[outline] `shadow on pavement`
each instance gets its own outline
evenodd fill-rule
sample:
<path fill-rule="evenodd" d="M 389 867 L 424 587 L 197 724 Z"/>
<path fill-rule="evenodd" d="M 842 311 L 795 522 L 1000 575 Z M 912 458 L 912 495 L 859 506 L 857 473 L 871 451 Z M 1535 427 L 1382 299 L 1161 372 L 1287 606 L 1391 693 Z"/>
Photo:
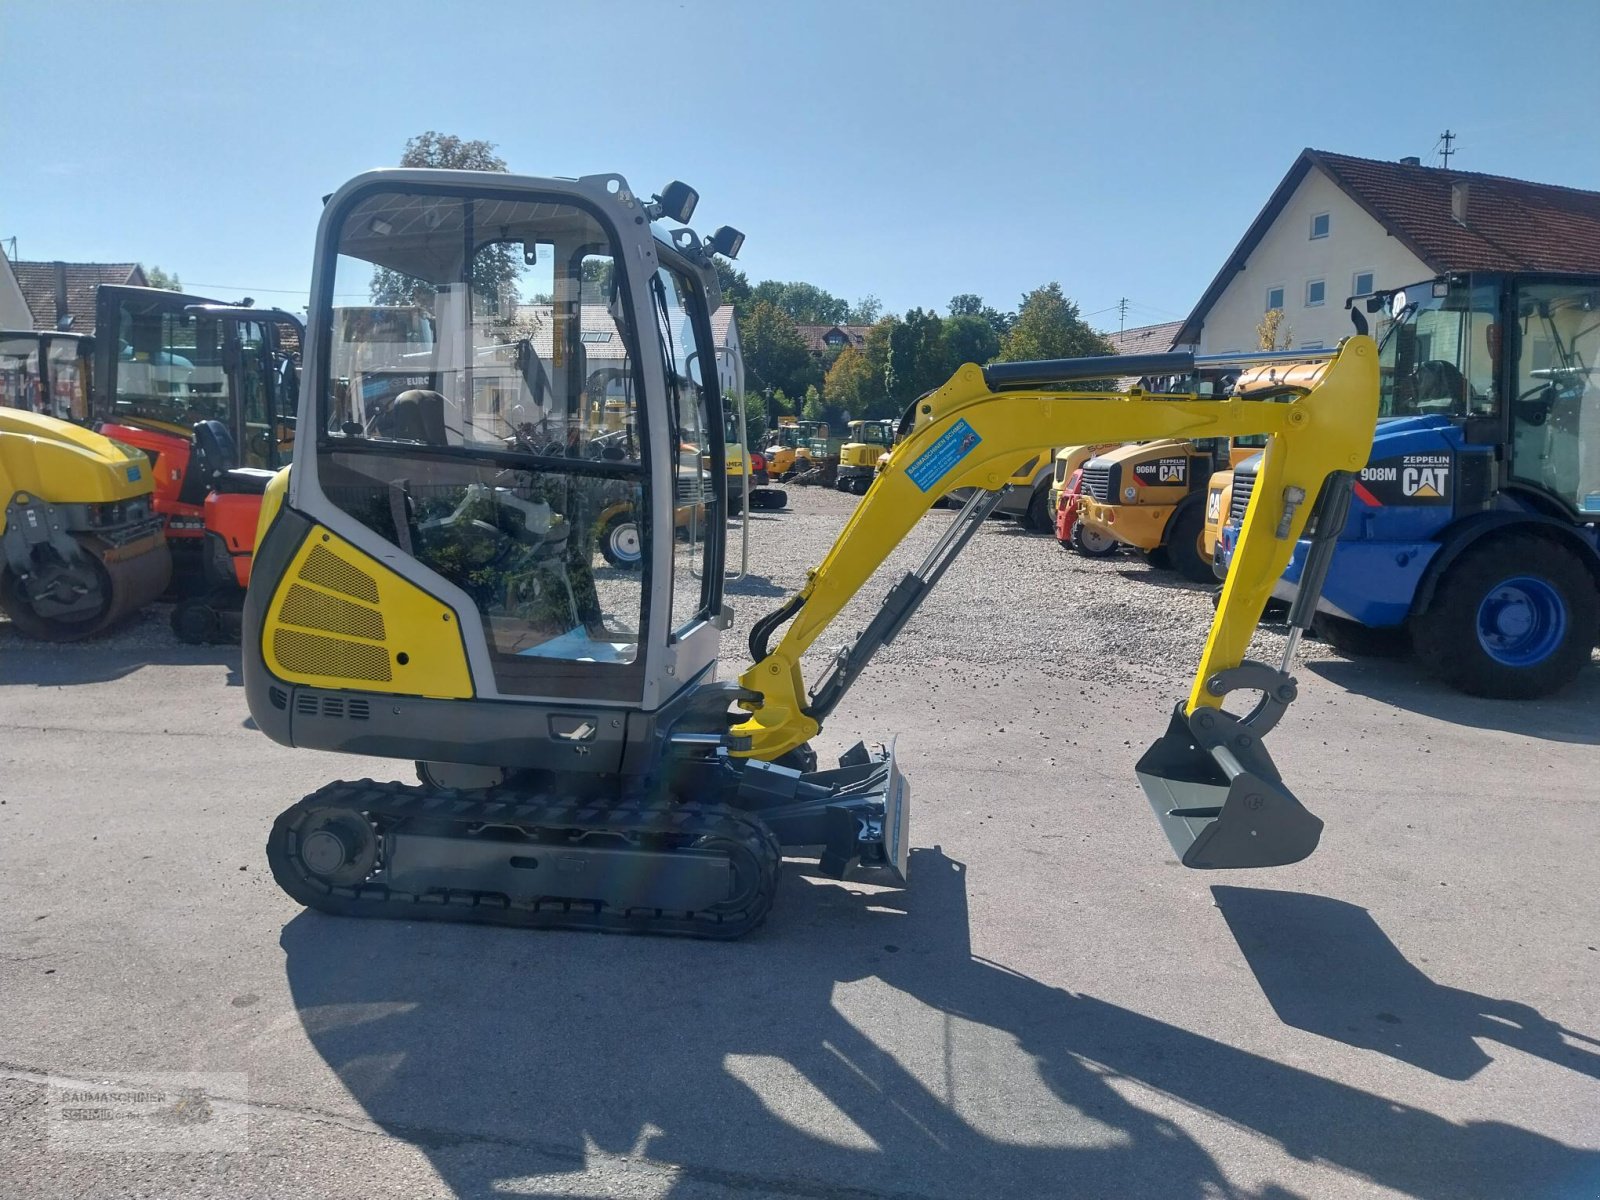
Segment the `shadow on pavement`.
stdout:
<path fill-rule="evenodd" d="M 730 596 L 769 597 L 786 597 L 791 594 L 790 590 L 773 583 L 768 576 L 749 573 L 737 581 L 728 581 L 724 586 L 724 593 Z"/>
<path fill-rule="evenodd" d="M 970 953 L 964 867 L 935 850 L 913 851 L 912 892 L 867 894 L 789 874 L 768 929 L 739 944 L 692 943 L 296 916 L 281 934 L 289 985 L 307 1037 L 374 1122 L 421 1150 L 458 1196 L 600 1194 L 576 1177 L 598 1153 L 678 1165 L 665 1196 L 701 1195 L 710 1187 L 775 1196 L 1158 1197 L 1167 1200 L 1240 1195 L 1201 1143 L 1141 1103 L 1178 1104 L 1271 1141 L 1296 1160 L 1315 1161 L 1408 1194 L 1441 1200 L 1575 1195 L 1600 1179 L 1600 1156 L 1499 1121 L 1456 1122 L 1226 1045 L 1091 997 L 1058 990 Z M 1255 1200 L 1292 1194 L 1271 1183 Z"/>
<path fill-rule="evenodd" d="M 238 645 L 117 647 L 95 641 L 61 644 L 24 641 L 20 638 L 0 644 L 0 685 L 54 687 L 110 682 L 123 678 L 149 666 L 226 666 L 226 687 L 243 686 L 240 652 Z"/>
<path fill-rule="evenodd" d="M 1116 573 L 1123 578 L 1150 587 L 1162 590 L 1176 590 L 1198 593 L 1214 593 L 1218 590 L 1215 582 L 1203 583 L 1192 581 L 1173 571 L 1146 565 L 1118 568 Z"/>
<path fill-rule="evenodd" d="M 1600 1040 L 1565 1029 L 1521 1002 L 1494 999 L 1436 983 L 1407 960 L 1364 908 L 1327 897 L 1271 890 L 1216 886 L 1211 892 L 1270 1004 L 1284 1023 L 1357 1048 L 1371 1049 L 1453 1081 L 1470 1079 L 1492 1060 L 1477 1039 L 1491 1040 L 1600 1080 Z"/>
<path fill-rule="evenodd" d="M 1410 658 L 1389 659 L 1367 658 L 1358 660 L 1326 659 L 1304 662 L 1298 667 L 1320 676 L 1348 692 L 1368 697 L 1390 706 L 1467 727 L 1499 730 L 1552 741 L 1600 745 L 1600 724 L 1594 716 L 1600 709 L 1600 666 L 1592 662 L 1581 670 L 1574 682 L 1552 696 L 1537 700 L 1500 700 L 1467 695 L 1423 676 L 1422 668 Z"/>

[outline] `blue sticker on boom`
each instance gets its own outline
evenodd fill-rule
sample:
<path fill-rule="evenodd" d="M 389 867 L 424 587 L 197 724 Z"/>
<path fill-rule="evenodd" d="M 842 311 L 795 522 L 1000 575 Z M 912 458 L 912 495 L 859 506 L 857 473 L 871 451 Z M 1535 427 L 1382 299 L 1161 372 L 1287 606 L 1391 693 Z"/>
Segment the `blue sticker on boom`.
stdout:
<path fill-rule="evenodd" d="M 981 443 L 981 438 L 964 418 L 959 420 L 913 462 L 907 472 L 908 477 L 924 493 L 928 492 Z"/>
<path fill-rule="evenodd" d="M 126 473 L 128 482 L 138 482 L 141 477 L 141 473 L 140 468 L 136 465 L 131 465 L 126 469 Z"/>

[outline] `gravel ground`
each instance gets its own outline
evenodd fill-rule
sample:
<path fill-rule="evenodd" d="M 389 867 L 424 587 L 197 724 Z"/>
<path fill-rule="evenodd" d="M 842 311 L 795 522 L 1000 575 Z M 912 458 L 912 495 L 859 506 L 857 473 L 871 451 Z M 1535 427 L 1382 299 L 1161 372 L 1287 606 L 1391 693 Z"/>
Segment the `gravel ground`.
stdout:
<path fill-rule="evenodd" d="M 881 649 L 872 669 L 892 670 L 950 663 L 1030 665 L 1046 678 L 1072 678 L 1108 671 L 1147 682 L 1180 681 L 1184 689 L 1203 646 L 1213 615 L 1212 587 L 1190 583 L 1174 573 L 1152 569 L 1133 553 L 1093 561 L 1061 547 L 1053 536 L 1031 533 L 1009 518 L 991 519 L 963 552 L 895 642 Z M 752 514 L 750 577 L 727 588 L 736 615 L 723 660 L 735 671 L 747 660 L 748 627 L 803 584 L 806 570 L 824 558 L 858 499 L 821 488 L 790 488 L 789 511 Z M 806 678 L 815 683 L 834 648 L 850 641 L 869 622 L 893 583 L 906 571 L 915 569 L 955 516 L 954 509 L 930 511 L 804 659 Z M 1251 656 L 1276 663 L 1283 652 L 1283 627 L 1268 624 L 1257 633 Z M 1330 654 L 1321 644 L 1302 643 L 1301 658 Z M 737 532 L 729 533 L 736 554 Z"/>
<path fill-rule="evenodd" d="M 1079 678 L 1091 663 L 1135 681 L 1185 685 L 1211 625 L 1213 589 L 1147 566 L 1133 553 L 1092 561 L 1060 547 L 1053 537 L 1031 533 L 1007 517 L 989 520 L 894 643 L 881 648 L 871 670 L 893 670 L 951 663 L 1030 665 L 1046 678 Z M 747 665 L 749 627 L 803 585 L 806 571 L 822 561 L 859 500 L 829 488 L 789 488 L 789 509 L 751 514 L 749 575 L 726 588 L 736 620 L 724 640 L 724 675 L 735 675 Z M 954 509 L 930 511 L 803 659 L 807 682 L 816 683 L 836 647 L 849 643 L 870 620 L 893 584 L 905 571 L 915 569 L 955 516 Z M 156 656 L 181 645 L 170 631 L 171 604 L 155 603 L 102 636 L 57 647 L 63 655 L 145 650 Z M 1282 627 L 1268 624 L 1257 635 L 1252 656 L 1276 663 L 1283 647 Z M 0 614 L 0 651 L 25 642 Z M 739 524 L 729 525 L 729 557 L 738 561 Z M 1326 647 L 1303 642 L 1301 658 L 1327 656 Z"/>

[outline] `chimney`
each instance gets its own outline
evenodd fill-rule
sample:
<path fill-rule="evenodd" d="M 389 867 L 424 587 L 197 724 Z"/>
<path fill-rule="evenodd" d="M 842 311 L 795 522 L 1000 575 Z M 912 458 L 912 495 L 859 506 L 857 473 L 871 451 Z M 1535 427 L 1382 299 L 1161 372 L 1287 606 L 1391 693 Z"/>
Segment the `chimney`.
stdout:
<path fill-rule="evenodd" d="M 1452 182 L 1451 189 L 1451 213 L 1455 221 L 1463 227 L 1468 227 L 1469 182 L 1465 180 L 1457 180 Z"/>
<path fill-rule="evenodd" d="M 1421 165 L 1420 157 L 1416 156 L 1407 156 L 1399 159 L 1400 165 L 1411 166 L 1415 167 Z"/>
<path fill-rule="evenodd" d="M 56 312 L 55 329 L 66 330 L 70 328 L 71 322 L 67 292 L 67 278 L 66 263 L 57 260 L 54 264 L 55 270 L 55 302 Z"/>

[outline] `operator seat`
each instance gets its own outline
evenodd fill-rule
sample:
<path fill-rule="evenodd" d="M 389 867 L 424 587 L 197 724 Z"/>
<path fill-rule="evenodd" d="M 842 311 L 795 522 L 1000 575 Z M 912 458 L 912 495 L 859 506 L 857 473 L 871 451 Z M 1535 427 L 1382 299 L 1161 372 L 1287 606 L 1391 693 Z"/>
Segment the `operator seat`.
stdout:
<path fill-rule="evenodd" d="M 238 466 L 239 456 L 236 442 L 226 425 L 217 420 L 203 420 L 195 424 L 189 464 L 179 494 L 180 501 L 187 504 L 201 505 L 209 491 L 238 494 L 263 494 L 275 473 L 271 470 Z"/>
<path fill-rule="evenodd" d="M 442 446 L 448 444 L 443 414 L 445 398 L 438 392 L 425 389 L 409 389 L 395 398 L 392 413 L 392 436 L 398 439 L 416 441 L 435 446 Z"/>

